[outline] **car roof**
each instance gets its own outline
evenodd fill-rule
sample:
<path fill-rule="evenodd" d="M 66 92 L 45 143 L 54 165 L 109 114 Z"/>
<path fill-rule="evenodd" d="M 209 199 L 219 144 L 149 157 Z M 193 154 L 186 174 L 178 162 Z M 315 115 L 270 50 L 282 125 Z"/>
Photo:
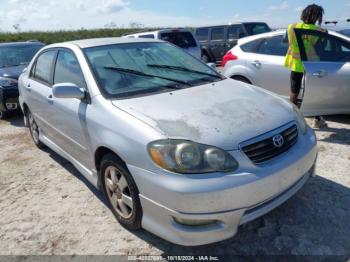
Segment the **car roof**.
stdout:
<path fill-rule="evenodd" d="M 165 42 L 163 41 L 154 39 L 136 38 L 116 37 L 111 37 L 107 38 L 98 38 L 79 40 L 72 41 L 54 44 L 53 44 L 47 47 L 60 47 L 70 45 L 74 45 L 83 48 L 95 47 L 108 45 L 119 44 L 135 43 L 160 42 Z"/>
<path fill-rule="evenodd" d="M 284 35 L 286 33 L 286 29 L 280 29 L 282 30 L 278 30 L 270 32 L 259 34 L 242 38 L 238 40 L 238 45 L 241 45 L 249 42 L 252 41 L 264 38 L 276 36 L 280 35 Z M 345 40 L 350 41 L 350 38 L 337 32 L 333 31 L 329 31 L 328 30 L 329 34 L 336 36 Z"/>
<path fill-rule="evenodd" d="M 267 24 L 264 22 L 231 22 L 233 23 L 223 24 L 212 25 L 204 26 L 196 27 L 195 29 L 211 28 L 215 27 L 228 26 L 234 25 L 249 24 Z"/>
<path fill-rule="evenodd" d="M 22 46 L 37 45 L 44 46 L 44 44 L 40 42 L 36 42 L 28 41 L 26 42 L 8 42 L 0 43 L 0 47 L 11 46 Z"/>
<path fill-rule="evenodd" d="M 184 28 L 171 28 L 167 29 L 164 29 L 152 31 L 145 31 L 132 34 L 128 34 L 123 36 L 124 37 L 137 36 L 151 34 L 163 33 L 170 32 L 188 32 L 192 33 L 190 29 Z"/>

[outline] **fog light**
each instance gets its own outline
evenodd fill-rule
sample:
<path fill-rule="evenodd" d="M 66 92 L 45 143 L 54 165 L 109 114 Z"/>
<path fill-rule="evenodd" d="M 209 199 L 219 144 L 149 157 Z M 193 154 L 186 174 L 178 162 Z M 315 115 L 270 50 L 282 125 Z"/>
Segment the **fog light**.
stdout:
<path fill-rule="evenodd" d="M 216 223 L 216 220 L 196 220 L 190 219 L 174 218 L 174 220 L 178 223 L 182 225 L 189 226 L 205 226 Z"/>

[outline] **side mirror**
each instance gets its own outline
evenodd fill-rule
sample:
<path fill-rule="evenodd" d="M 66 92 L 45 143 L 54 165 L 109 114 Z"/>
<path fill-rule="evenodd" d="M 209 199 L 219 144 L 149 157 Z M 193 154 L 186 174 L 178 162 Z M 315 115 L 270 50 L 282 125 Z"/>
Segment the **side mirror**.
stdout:
<path fill-rule="evenodd" d="M 207 66 L 211 67 L 212 69 L 216 70 L 216 64 L 214 63 L 207 63 Z"/>
<path fill-rule="evenodd" d="M 85 98 L 86 95 L 85 90 L 72 83 L 60 83 L 62 84 L 57 84 L 52 87 L 53 95 L 57 98 L 72 98 L 81 99 Z"/>

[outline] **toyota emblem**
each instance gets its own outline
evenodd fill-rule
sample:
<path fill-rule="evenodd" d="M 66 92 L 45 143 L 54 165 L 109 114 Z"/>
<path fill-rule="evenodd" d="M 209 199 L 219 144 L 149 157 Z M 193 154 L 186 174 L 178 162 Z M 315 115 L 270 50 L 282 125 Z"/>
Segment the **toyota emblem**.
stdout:
<path fill-rule="evenodd" d="M 284 137 L 280 134 L 276 135 L 275 135 L 272 140 L 273 140 L 273 143 L 275 147 L 279 148 L 283 146 L 285 141 L 284 142 Z"/>

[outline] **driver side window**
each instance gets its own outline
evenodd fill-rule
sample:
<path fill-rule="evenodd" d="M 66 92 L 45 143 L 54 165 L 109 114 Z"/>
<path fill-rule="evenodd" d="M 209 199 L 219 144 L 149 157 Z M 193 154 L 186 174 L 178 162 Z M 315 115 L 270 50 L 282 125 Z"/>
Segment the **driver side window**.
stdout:
<path fill-rule="evenodd" d="M 54 77 L 54 84 L 65 83 L 72 83 L 82 88 L 85 88 L 86 86 L 83 74 L 79 65 L 79 63 L 77 59 L 74 54 L 70 51 L 62 50 L 60 50 L 57 57 L 57 61 L 55 66 Z"/>
<path fill-rule="evenodd" d="M 301 49 L 301 54 L 304 61 L 310 61 L 333 62 L 350 62 L 350 43 L 340 38 L 330 34 L 323 32 L 312 30 L 295 30 L 297 35 L 299 45 Z"/>

